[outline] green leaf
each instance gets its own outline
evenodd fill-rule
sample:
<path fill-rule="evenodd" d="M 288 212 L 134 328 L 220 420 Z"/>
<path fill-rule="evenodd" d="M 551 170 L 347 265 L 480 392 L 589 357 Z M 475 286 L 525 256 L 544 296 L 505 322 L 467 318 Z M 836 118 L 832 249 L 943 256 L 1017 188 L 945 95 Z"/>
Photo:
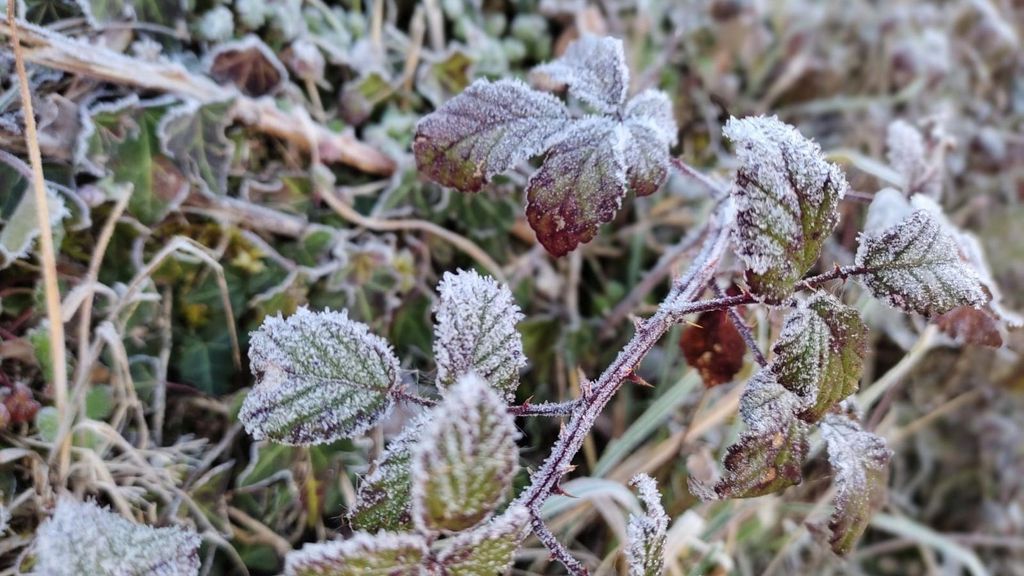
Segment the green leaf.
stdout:
<path fill-rule="evenodd" d="M 353 528 L 366 531 L 389 530 L 395 531 L 406 530 L 412 527 L 410 508 L 411 502 L 411 464 L 412 450 L 422 433 L 427 420 L 421 417 L 407 424 L 401 434 L 390 442 L 387 448 L 374 463 L 370 473 L 365 477 L 359 487 L 355 502 L 347 515 Z"/>
<path fill-rule="evenodd" d="M 437 560 L 447 576 L 482 576 L 505 573 L 512 564 L 516 550 L 529 532 L 530 513 L 524 506 L 511 506 L 501 515 L 470 531 L 462 533 L 443 542 L 444 548 L 437 554 Z"/>
<path fill-rule="evenodd" d="M 627 133 L 622 124 L 605 117 L 584 118 L 572 125 L 565 134 L 548 152 L 540 169 L 533 174 L 528 183 L 526 215 L 541 244 L 554 256 L 561 256 L 575 249 L 579 244 L 588 242 L 595 236 L 599 225 L 612 219 L 620 207 L 627 190 L 625 147 Z"/>
<path fill-rule="evenodd" d="M 568 110 L 556 97 L 533 90 L 518 80 L 487 81 L 479 79 L 463 92 L 417 123 L 413 147 L 419 172 L 440 184 L 468 192 L 476 192 L 494 176 L 512 168 L 515 164 L 543 152 L 570 123 Z"/>
<path fill-rule="evenodd" d="M 201 105 L 193 100 L 169 111 L 161 120 L 158 127 L 158 136 L 162 152 L 175 161 L 179 169 L 200 186 L 204 193 L 222 195 L 227 193 L 227 177 L 234 151 L 234 143 L 225 136 L 225 129 L 230 123 L 229 111 L 231 107 L 231 101 L 215 102 Z"/>
<path fill-rule="evenodd" d="M 519 433 L 504 403 L 487 382 L 472 374 L 462 378 L 448 393 L 443 403 L 430 413 L 428 425 L 412 456 L 412 512 L 414 524 L 422 532 L 455 532 L 467 529 L 483 521 L 503 501 L 518 467 L 518 450 L 516 444 Z"/>
<path fill-rule="evenodd" d="M 427 544 L 421 536 L 388 532 L 373 534 L 359 532 L 347 540 L 305 545 L 300 551 L 288 553 L 285 562 L 284 576 L 420 576 L 422 572 L 421 565 L 428 552 Z"/>
<path fill-rule="evenodd" d="M 753 497 L 779 491 L 802 481 L 802 462 L 807 453 L 806 425 L 795 416 L 801 405 L 800 398 L 777 383 L 770 370 L 762 369 L 750 379 L 740 401 L 740 414 L 747 427 L 735 444 L 729 446 L 724 461 L 726 471 L 723 477 L 711 488 L 690 476 L 690 488 L 693 493 L 704 500 Z"/>
<path fill-rule="evenodd" d="M 400 384 L 399 362 L 388 343 L 383 339 L 370 333 L 367 326 L 349 319 L 346 312 L 313 312 L 301 307 L 295 314 L 287 318 L 268 317 L 260 329 L 252 334 L 250 344 L 251 368 L 256 378 L 256 385 L 246 398 L 239 415 L 247 431 L 257 440 L 266 438 L 283 444 L 298 445 L 320 444 L 358 435 L 377 423 L 388 413 L 393 403 L 392 393 Z"/>
<path fill-rule="evenodd" d="M 436 317 L 434 351 L 437 367 L 437 386 L 443 392 L 452 386 L 458 378 L 472 372 L 482 377 L 503 395 L 505 401 L 513 401 L 519 382 L 519 371 L 526 366 L 526 358 L 523 353 L 522 339 L 515 326 L 524 318 L 509 289 L 489 277 L 483 277 L 473 271 L 460 271 L 456 274 L 445 273 L 438 287 L 439 299 L 433 311 Z"/>
<path fill-rule="evenodd" d="M 446 51 L 434 58 L 426 60 L 420 68 L 417 78 L 417 91 L 424 96 L 435 106 L 440 106 L 452 96 L 461 92 L 469 85 L 474 58 L 465 48 L 457 44 L 452 44 Z"/>
<path fill-rule="evenodd" d="M 665 550 L 669 520 L 660 501 L 660 495 L 654 480 L 646 474 L 639 474 L 630 481 L 631 485 L 636 487 L 646 508 L 645 515 L 630 515 L 627 531 L 628 543 L 626 550 L 627 563 L 630 576 L 661 576 L 664 570 Z"/>
<path fill-rule="evenodd" d="M 198 575 L 200 564 L 198 552 L 201 539 L 196 533 L 175 527 L 157 528 L 136 524 L 91 502 L 78 502 L 70 498 L 61 498 L 52 516 L 39 527 L 36 543 L 36 572 L 50 576 L 79 576 L 85 574 L 104 576 Z"/>
<path fill-rule="evenodd" d="M 368 119 L 377 105 L 383 102 L 394 93 L 394 88 L 387 77 L 381 71 L 368 71 L 356 78 L 345 83 L 339 102 L 341 115 L 349 123 L 359 125 Z"/>
<path fill-rule="evenodd" d="M 846 554 L 851 550 L 865 530 L 873 514 L 884 504 L 888 477 L 888 468 L 892 453 L 887 447 L 884 439 L 862 429 L 857 421 L 842 414 L 828 414 L 822 423 L 821 429 L 828 453 L 829 461 L 834 473 L 834 482 L 837 488 L 835 499 L 835 510 L 829 522 L 831 533 L 830 542 L 836 554 Z"/>
<path fill-rule="evenodd" d="M 940 315 L 960 306 L 980 307 L 990 300 L 976 271 L 964 261 L 957 241 L 943 226 L 942 222 L 929 210 L 921 209 L 915 211 L 897 224 L 879 231 L 862 235 L 855 259 L 855 265 L 862 270 L 861 279 L 875 297 L 884 300 L 891 306 L 930 317 Z"/>
<path fill-rule="evenodd" d="M 733 241 L 737 253 L 747 265 L 747 281 L 756 295 L 769 302 L 779 302 L 791 293 L 794 285 L 817 260 L 822 246 L 838 222 L 838 204 L 849 187 L 842 172 L 835 164 L 826 162 L 819 146 L 801 135 L 795 128 L 772 117 L 751 117 L 742 119 L 731 118 L 724 129 L 725 136 L 733 142 L 741 165 L 732 192 L 737 204 L 737 224 L 733 230 Z"/>
<path fill-rule="evenodd" d="M 787 316 L 778 340 L 773 347 L 775 355 L 769 366 L 779 384 L 800 397 L 804 403 L 798 417 L 808 422 L 817 422 L 838 402 L 857 391 L 867 344 L 867 331 L 857 311 L 841 303 L 838 299 L 824 292 L 818 292 L 802 303 Z"/>
<path fill-rule="evenodd" d="M 127 19 L 142 22 L 161 25 L 174 30 L 187 14 L 186 3 L 182 0 L 76 0 L 93 28 L 101 28 L 106 25 L 121 22 Z"/>
<path fill-rule="evenodd" d="M 4 224 L 0 232 L 0 269 L 6 268 L 17 259 L 27 257 L 40 233 L 37 222 L 35 195 L 25 179 L 17 172 L 5 164 L 0 164 L 0 223 Z M 51 225 L 56 227 L 69 213 L 65 206 L 63 199 L 48 188 L 47 193 L 47 201 Z"/>

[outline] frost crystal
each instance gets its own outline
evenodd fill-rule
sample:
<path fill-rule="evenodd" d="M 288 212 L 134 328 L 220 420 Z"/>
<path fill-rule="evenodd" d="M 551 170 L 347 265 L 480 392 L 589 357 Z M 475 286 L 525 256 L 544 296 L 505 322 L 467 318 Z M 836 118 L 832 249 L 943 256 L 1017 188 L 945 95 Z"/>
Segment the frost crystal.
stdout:
<path fill-rule="evenodd" d="M 724 463 L 727 472 L 711 489 L 690 476 L 689 480 L 691 491 L 703 500 L 759 496 L 778 491 L 802 481 L 801 466 L 808 449 L 806 438 L 806 425 L 795 416 L 804 404 L 800 398 L 776 382 L 771 370 L 763 369 L 756 373 L 748 382 L 740 401 L 740 415 L 747 427 L 736 443 L 728 447 Z"/>
<path fill-rule="evenodd" d="M 438 287 L 439 300 L 434 309 L 436 320 L 434 346 L 434 353 L 437 364 L 437 387 L 445 392 L 460 377 L 473 371 L 502 393 L 507 402 L 513 401 L 519 382 L 519 371 L 526 366 L 521 337 L 515 326 L 524 318 L 509 289 L 489 277 L 483 277 L 474 271 L 460 271 L 456 274 L 445 273 Z"/>
<path fill-rule="evenodd" d="M 665 544 L 669 519 L 660 502 L 661 496 L 653 479 L 645 474 L 639 474 L 630 481 L 630 485 L 637 488 L 640 498 L 646 509 L 646 514 L 640 516 L 630 514 L 627 532 L 628 544 L 626 555 L 630 576 L 662 576 L 664 566 Z"/>
<path fill-rule="evenodd" d="M 625 100 L 629 84 L 629 73 L 626 63 L 622 40 L 608 37 L 585 36 L 570 44 L 563 56 L 551 62 L 535 67 L 530 73 L 535 82 L 555 88 L 567 87 L 570 94 L 604 113 L 612 113 L 618 111 Z"/>
<path fill-rule="evenodd" d="M 421 435 L 428 419 L 424 414 L 407 424 L 401 434 L 390 442 L 387 448 L 373 464 L 372 472 L 365 477 L 360 485 L 355 502 L 349 512 L 349 521 L 354 528 L 367 531 L 386 530 L 403 530 L 411 527 L 410 504 L 411 479 L 410 474 L 412 448 Z"/>
<path fill-rule="evenodd" d="M 195 576 L 200 566 L 198 551 L 201 540 L 197 534 L 177 527 L 159 528 L 136 524 L 91 502 L 79 502 L 65 497 L 59 501 L 51 518 L 39 527 L 36 543 L 36 573 L 48 576 L 78 576 L 87 574 L 97 576 Z"/>
<path fill-rule="evenodd" d="M 512 505 L 503 514 L 470 531 L 462 533 L 444 542 L 445 546 L 438 555 L 438 561 L 443 567 L 443 574 L 450 576 L 476 576 L 506 573 L 513 561 L 515 552 L 528 533 L 530 516 L 529 511 L 524 506 Z"/>
<path fill-rule="evenodd" d="M 848 186 L 841 170 L 825 160 L 818 145 L 802 136 L 795 128 L 771 116 L 729 120 L 723 132 L 734 144 L 741 167 L 737 174 L 733 191 L 737 206 L 737 224 L 733 232 L 733 244 L 748 268 L 748 280 L 756 293 L 768 301 L 779 301 L 792 293 L 792 287 L 815 262 L 822 246 L 838 222 L 838 205 Z"/>
<path fill-rule="evenodd" d="M 413 146 L 419 171 L 436 182 L 468 192 L 477 191 L 495 175 L 512 168 L 515 164 L 538 154 L 551 145 L 551 141 L 568 126 L 570 119 L 563 103 L 553 96 L 533 90 L 520 81 L 512 80 L 497 81 L 477 80 L 463 92 L 417 123 Z"/>
<path fill-rule="evenodd" d="M 442 531 L 451 532 L 465 530 L 483 521 L 502 501 L 518 468 L 518 449 L 516 444 L 519 434 L 505 404 L 486 381 L 473 373 L 461 378 L 449 391 L 443 403 L 431 412 L 430 421 L 418 445 L 412 451 L 412 513 L 415 526 L 423 533 Z"/>
<path fill-rule="evenodd" d="M 626 107 L 625 124 L 629 134 L 625 147 L 625 160 L 628 168 L 629 186 L 638 197 L 654 193 L 667 178 L 670 160 L 668 149 L 676 144 L 678 128 L 673 117 L 671 103 L 664 92 L 653 90 L 647 90 L 631 99 Z"/>
<path fill-rule="evenodd" d="M 930 210 L 917 210 L 898 224 L 878 232 L 862 234 L 855 260 L 855 265 L 865 270 L 862 279 L 873 295 L 894 307 L 928 316 L 941 314 L 959 306 L 981 307 L 988 299 L 975 271 L 962 260 L 960 249 L 955 239 Z"/>
<path fill-rule="evenodd" d="M 383 532 L 372 534 L 360 532 L 347 540 L 323 543 L 307 544 L 300 551 L 288 553 L 285 562 L 284 576 L 420 576 L 423 572 L 421 566 L 429 551 L 426 543 L 420 535 Z"/>
<path fill-rule="evenodd" d="M 303 307 L 286 319 L 279 316 L 267 318 L 260 329 L 252 334 L 249 353 L 251 368 L 257 382 L 245 400 L 239 415 L 248 433 L 258 440 L 266 438 L 283 444 L 298 445 L 320 444 L 361 434 L 385 416 L 392 406 L 391 392 L 400 384 L 399 363 L 390 346 L 384 339 L 370 333 L 366 325 L 350 320 L 345 311 L 314 313 Z"/>
<path fill-rule="evenodd" d="M 780 384 L 801 398 L 803 405 L 798 416 L 808 422 L 816 422 L 837 403 L 857 390 L 865 353 L 867 332 L 858 312 L 826 293 L 819 292 L 800 304 L 798 308 L 787 316 L 778 340 L 773 348 L 775 355 L 769 367 Z"/>
<path fill-rule="evenodd" d="M 625 145 L 628 134 L 623 125 L 606 117 L 589 117 L 574 124 L 560 141 L 549 151 L 541 168 L 530 178 L 527 189 L 527 217 L 539 240 L 552 255 L 560 256 L 593 239 L 599 225 L 612 219 L 620 207 L 627 190 Z"/>
<path fill-rule="evenodd" d="M 888 466 L 892 453 L 887 447 L 884 439 L 863 430 L 857 422 L 844 415 L 828 414 L 822 423 L 821 429 L 826 445 L 829 461 L 834 473 L 834 482 L 837 488 L 835 500 L 835 510 L 829 523 L 832 534 L 830 541 L 835 552 L 841 555 L 849 552 L 866 528 L 872 512 L 883 504 L 886 486 Z"/>

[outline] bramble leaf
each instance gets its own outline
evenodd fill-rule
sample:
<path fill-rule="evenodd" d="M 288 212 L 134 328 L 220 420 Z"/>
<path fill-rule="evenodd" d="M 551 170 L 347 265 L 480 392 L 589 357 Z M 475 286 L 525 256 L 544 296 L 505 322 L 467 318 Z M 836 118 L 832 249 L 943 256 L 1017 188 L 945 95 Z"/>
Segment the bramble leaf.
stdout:
<path fill-rule="evenodd" d="M 627 528 L 628 546 L 625 551 L 630 576 L 662 576 L 664 567 L 665 546 L 669 519 L 660 501 L 660 494 L 653 479 L 645 474 L 639 474 L 630 481 L 630 485 L 637 488 L 641 500 L 646 508 L 646 514 L 639 516 L 631 514 Z"/>
<path fill-rule="evenodd" d="M 227 190 L 227 177 L 235 145 L 225 136 L 225 129 L 230 123 L 228 112 L 231 106 L 229 101 L 200 104 L 193 100 L 171 110 L 163 116 L 158 127 L 158 135 L 162 152 L 174 161 L 182 172 L 198 184 L 206 194 L 223 195 Z"/>
<path fill-rule="evenodd" d="M 136 524 L 91 502 L 79 502 L 69 498 L 61 498 L 51 517 L 39 527 L 36 543 L 36 573 L 52 576 L 79 576 L 85 574 L 101 576 L 193 576 L 199 573 L 200 564 L 198 552 L 201 539 L 196 533 L 176 527 L 158 528 Z"/>
<path fill-rule="evenodd" d="M 988 298 L 975 271 L 962 260 L 956 240 L 945 229 L 936 216 L 927 210 L 917 210 L 896 225 L 878 232 L 862 234 L 854 263 L 865 272 L 860 277 L 873 295 L 894 307 L 928 316 L 935 316 L 964 305 L 979 307 L 987 302 Z"/>
<path fill-rule="evenodd" d="M 391 530 L 395 531 L 409 529 L 412 525 L 410 510 L 411 472 L 411 454 L 416 442 L 422 434 L 427 419 L 421 417 L 407 424 L 402 433 L 391 441 L 386 449 L 374 463 L 371 473 L 365 477 L 359 487 L 355 502 L 347 515 L 353 528 L 366 531 Z"/>
<path fill-rule="evenodd" d="M 617 38 L 589 36 L 582 37 L 569 45 L 564 54 L 558 59 L 535 67 L 531 72 L 531 79 L 547 88 L 559 89 L 568 88 L 569 94 L 605 113 L 615 113 L 625 101 L 629 84 L 629 71 L 626 65 L 623 42 Z"/>
<path fill-rule="evenodd" d="M 647 90 L 630 99 L 626 107 L 624 123 L 629 133 L 625 149 L 625 159 L 630 188 L 638 197 L 653 194 L 667 178 L 670 163 L 669 148 L 676 144 L 678 130 L 672 112 L 671 102 L 665 93 L 657 90 Z"/>
<path fill-rule="evenodd" d="M 566 106 L 554 96 L 533 90 L 523 83 L 515 80 L 488 81 L 479 79 L 463 92 L 418 122 L 413 145 L 418 171 L 442 185 L 468 192 L 477 191 L 494 176 L 512 168 L 515 164 L 538 154 L 550 146 L 552 140 L 563 132 L 570 122 Z"/>
<path fill-rule="evenodd" d="M 422 562 L 429 552 L 426 541 L 419 535 L 388 532 L 369 533 L 359 532 L 347 540 L 322 543 L 307 544 L 299 551 L 288 553 L 285 562 L 284 576 L 420 576 Z"/>
<path fill-rule="evenodd" d="M 740 333 L 725 310 L 713 310 L 701 314 L 693 324 L 685 327 L 680 338 L 680 347 L 688 365 L 699 372 L 705 387 L 709 388 L 730 382 L 743 367 L 746 345 Z"/>
<path fill-rule="evenodd" d="M 790 294 L 794 285 L 817 260 L 822 246 L 838 222 L 838 205 L 848 187 L 842 170 L 826 161 L 818 145 L 802 136 L 795 128 L 771 116 L 728 120 L 724 135 L 734 143 L 741 166 L 736 176 L 733 193 L 737 206 L 737 223 L 732 236 L 736 251 L 746 264 L 748 282 L 756 295 L 769 302 L 779 302 Z"/>
<path fill-rule="evenodd" d="M 724 461 L 726 473 L 714 486 L 709 488 L 691 476 L 689 480 L 691 491 L 703 500 L 753 497 L 779 491 L 802 481 L 802 462 L 807 453 L 806 425 L 795 416 L 802 404 L 800 398 L 777 383 L 770 370 L 764 369 L 755 374 L 748 383 L 740 401 L 740 414 L 747 427 L 735 444 L 729 446 Z"/>
<path fill-rule="evenodd" d="M 206 65 L 211 77 L 221 83 L 235 85 L 245 94 L 251 96 L 263 96 L 274 92 L 288 76 L 284 66 L 274 53 L 258 36 L 251 34 L 240 40 L 217 44 L 206 56 Z"/>
<path fill-rule="evenodd" d="M 16 260 L 28 255 L 40 233 L 37 217 L 35 196 L 26 179 L 19 173 L 5 164 L 0 164 L 0 223 L 4 224 L 0 232 L 0 269 L 6 268 Z M 47 187 L 47 201 L 51 224 L 56 227 L 69 213 L 62 198 Z"/>
<path fill-rule="evenodd" d="M 525 367 L 526 361 L 522 346 L 522 338 L 515 326 L 524 318 L 509 289 L 489 277 L 482 277 L 474 271 L 460 271 L 456 274 L 445 273 L 438 287 L 439 299 L 433 311 L 436 317 L 434 353 L 437 364 L 437 386 L 443 393 L 461 377 L 472 372 L 482 377 L 493 387 L 501 393 L 506 401 L 513 401 L 519 382 L 519 370 Z"/>
<path fill-rule="evenodd" d="M 773 348 L 775 356 L 769 366 L 778 383 L 801 398 L 803 403 L 798 416 L 806 422 L 817 422 L 836 404 L 857 390 L 867 343 L 867 332 L 858 312 L 827 293 L 818 292 L 803 302 L 787 316 L 779 337 Z"/>
<path fill-rule="evenodd" d="M 386 340 L 369 332 L 367 326 L 349 319 L 345 311 L 316 313 L 302 307 L 287 318 L 269 316 L 251 338 L 249 357 L 256 384 L 244 401 L 239 417 L 249 434 L 258 440 L 266 438 L 282 444 L 297 445 L 321 444 L 360 434 L 375 424 L 387 414 L 393 402 L 391 393 L 400 385 L 399 362 Z"/>
<path fill-rule="evenodd" d="M 450 390 L 443 403 L 431 412 L 430 421 L 419 444 L 412 451 L 412 513 L 415 526 L 422 532 L 457 532 L 479 524 L 501 503 L 510 487 L 512 479 L 518 468 L 518 449 L 516 444 L 519 434 L 505 404 L 485 380 L 473 373 L 461 378 Z"/>
<path fill-rule="evenodd" d="M 554 256 L 564 255 L 595 236 L 598 226 L 612 219 L 621 205 L 627 187 L 625 156 L 626 131 L 621 124 L 604 117 L 589 117 L 579 121 L 569 128 L 564 137 L 549 150 L 541 167 L 530 178 L 527 188 L 527 217 L 541 244 Z"/>
<path fill-rule="evenodd" d="M 464 532 L 444 542 L 445 547 L 438 553 L 437 559 L 447 576 L 484 576 L 494 574 L 504 574 L 513 562 L 515 553 L 522 541 L 529 532 L 529 512 L 524 506 L 510 506 L 503 514 L 470 531 Z"/>
<path fill-rule="evenodd" d="M 835 510 L 829 522 L 832 549 L 838 554 L 847 554 L 865 530 L 872 514 L 884 503 L 889 463 L 892 453 L 887 447 L 884 439 L 862 429 L 859 423 L 845 415 L 829 413 L 822 422 L 821 429 L 826 445 L 829 461 L 834 473 L 834 482 L 837 488 L 835 499 Z"/>

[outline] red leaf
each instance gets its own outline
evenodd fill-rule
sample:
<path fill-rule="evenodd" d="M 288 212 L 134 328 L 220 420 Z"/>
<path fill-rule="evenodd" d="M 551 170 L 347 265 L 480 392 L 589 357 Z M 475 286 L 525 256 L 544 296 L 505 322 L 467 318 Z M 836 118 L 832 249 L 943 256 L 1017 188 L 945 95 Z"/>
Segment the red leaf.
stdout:
<path fill-rule="evenodd" d="M 967 306 L 962 306 L 953 309 L 935 318 L 934 322 L 942 331 L 961 343 L 981 345 L 998 348 L 1004 343 L 999 330 L 999 321 L 985 310 Z"/>
<path fill-rule="evenodd" d="M 698 318 L 696 326 L 689 326 L 681 333 L 680 346 L 688 364 L 699 372 L 706 387 L 710 388 L 722 384 L 730 382 L 742 368 L 746 346 L 741 335 L 725 310 L 716 310 L 703 313 Z"/>

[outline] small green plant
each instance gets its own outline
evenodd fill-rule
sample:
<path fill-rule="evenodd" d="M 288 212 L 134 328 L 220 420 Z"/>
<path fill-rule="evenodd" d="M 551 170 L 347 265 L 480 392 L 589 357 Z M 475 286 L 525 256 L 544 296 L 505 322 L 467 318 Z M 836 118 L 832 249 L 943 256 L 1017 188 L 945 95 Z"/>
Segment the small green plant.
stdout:
<path fill-rule="evenodd" d="M 398 357 L 388 344 L 342 312 L 300 310 L 287 318 L 269 318 L 251 340 L 250 360 L 257 382 L 241 409 L 240 418 L 253 438 L 306 446 L 358 435 L 382 421 L 396 402 L 424 409 L 387 448 L 362 483 L 348 518 L 356 534 L 342 540 L 309 545 L 287 557 L 286 574 L 491 574 L 506 570 L 525 537 L 532 532 L 573 575 L 588 571 L 545 527 L 539 508 L 574 468 L 572 462 L 600 413 L 624 383 L 638 380 L 635 368 L 668 329 L 693 314 L 760 306 L 785 315 L 782 329 L 766 360 L 745 323 L 732 322 L 760 365 L 746 384 L 739 406 L 745 429 L 728 449 L 720 478 L 690 478 L 691 492 L 706 500 L 760 496 L 801 483 L 812 431 L 820 427 L 836 487 L 829 539 L 836 554 L 850 551 L 884 497 L 890 451 L 883 440 L 862 427 L 851 395 L 858 390 L 868 333 L 859 313 L 826 288 L 855 277 L 877 298 L 899 310 L 933 320 L 958 311 L 1016 322 L 1003 313 L 976 241 L 950 224 L 926 194 L 911 152 L 902 155 L 908 189 L 879 192 L 868 210 L 867 225 L 851 263 L 810 276 L 839 220 L 839 205 L 850 188 L 841 169 L 824 158 L 818 146 L 773 116 L 730 119 L 722 131 L 734 148 L 739 166 L 727 190 L 704 178 L 718 204 L 705 227 L 703 247 L 652 316 L 637 322 L 634 335 L 603 373 L 581 384 L 581 396 L 567 403 L 514 404 L 519 372 L 527 363 L 516 324 L 522 317 L 508 288 L 471 270 L 446 274 L 438 287 L 434 330 L 435 394 L 425 398 L 405 384 Z M 533 84 L 568 95 L 568 103 L 516 80 L 478 81 L 419 122 L 413 146 L 421 173 L 441 184 L 472 193 L 528 158 L 545 153 L 527 185 L 527 216 L 542 244 L 557 257 L 594 238 L 599 224 L 611 220 L 629 189 L 638 195 L 655 193 L 674 164 L 668 152 L 677 134 L 667 96 L 648 90 L 628 99 L 628 75 L 620 40 L 584 36 L 558 60 L 534 69 Z M 642 475 L 633 479 L 647 512 L 631 517 L 625 549 L 631 576 L 661 575 L 668 522 L 654 480 Z M 505 506 L 518 466 L 516 417 L 545 416 L 567 419 L 542 466 L 530 472 L 530 483 Z M 732 248 L 745 270 L 735 278 L 720 266 Z M 894 152 L 913 135 L 913 128 L 898 126 Z M 733 281 L 743 288 L 725 296 L 718 282 Z"/>

